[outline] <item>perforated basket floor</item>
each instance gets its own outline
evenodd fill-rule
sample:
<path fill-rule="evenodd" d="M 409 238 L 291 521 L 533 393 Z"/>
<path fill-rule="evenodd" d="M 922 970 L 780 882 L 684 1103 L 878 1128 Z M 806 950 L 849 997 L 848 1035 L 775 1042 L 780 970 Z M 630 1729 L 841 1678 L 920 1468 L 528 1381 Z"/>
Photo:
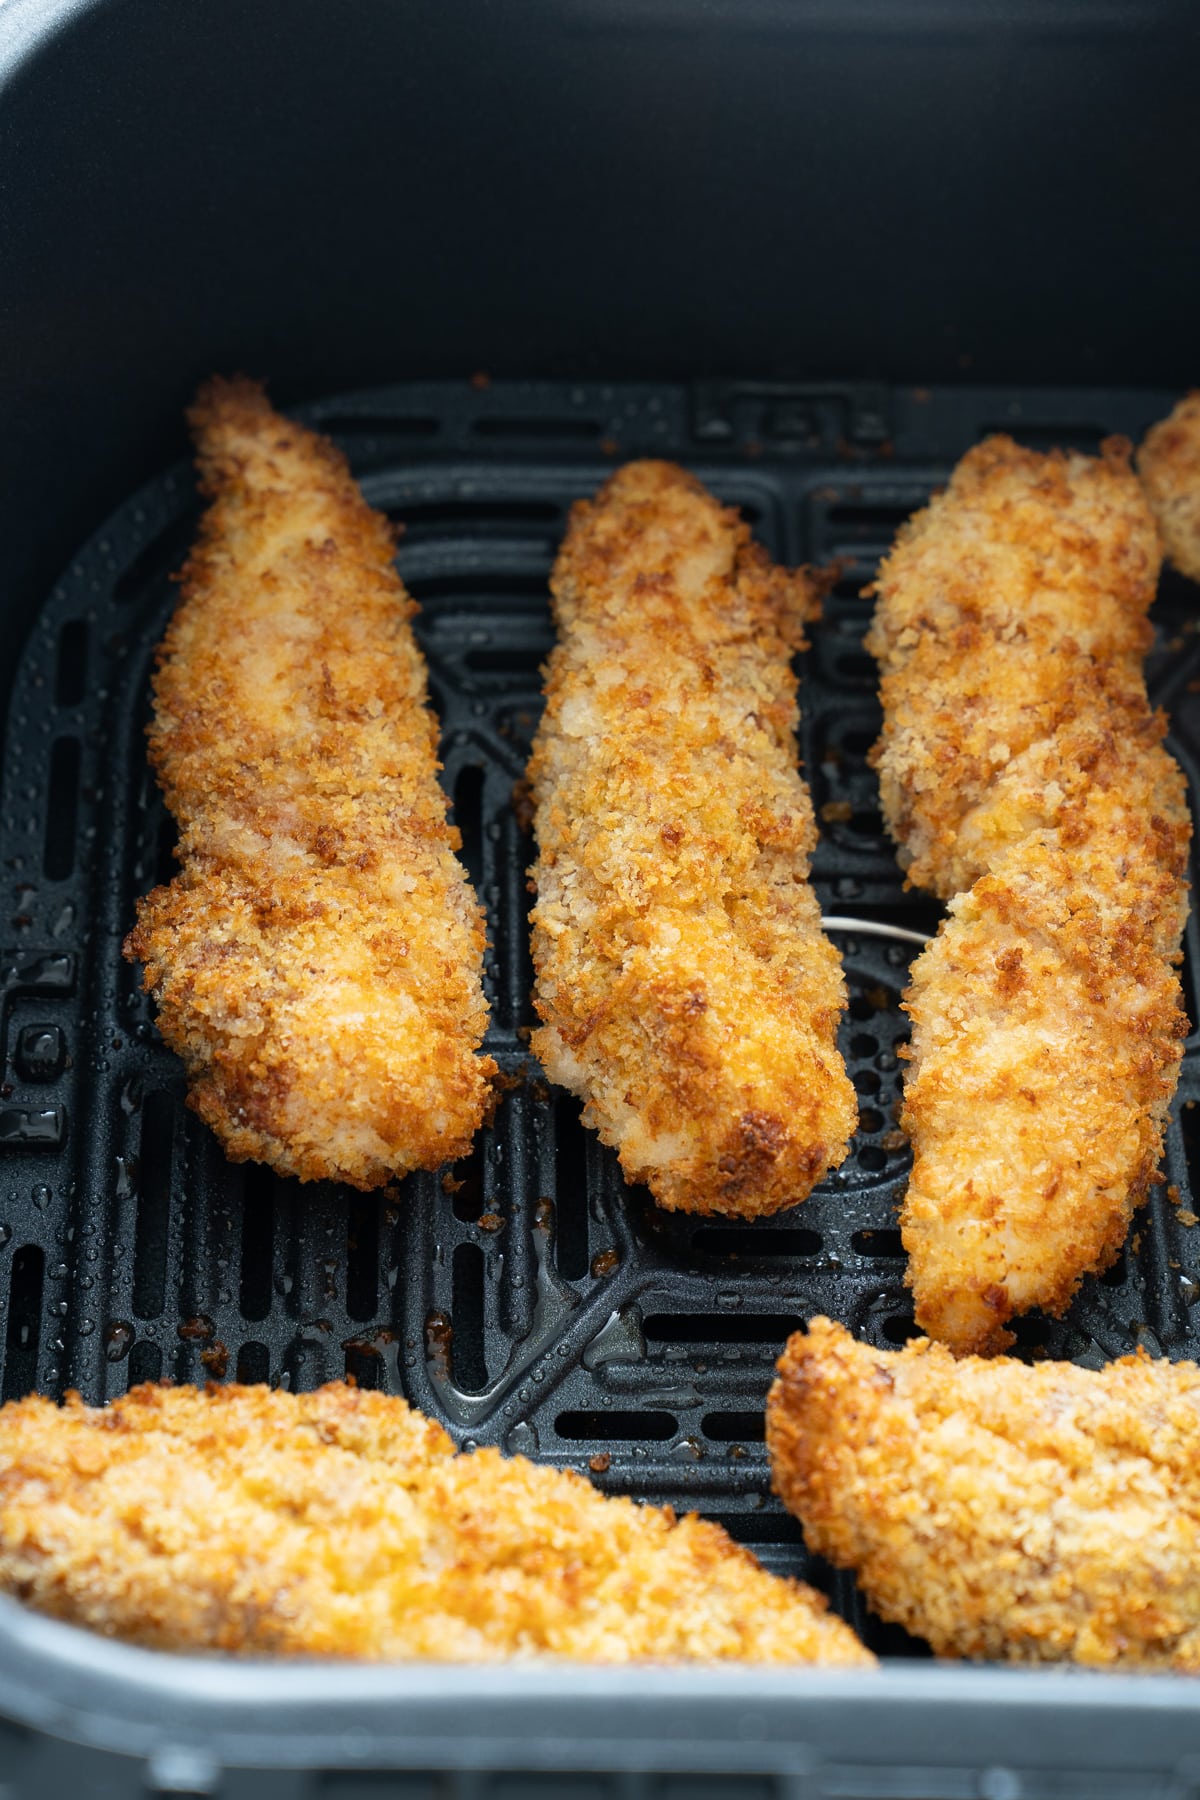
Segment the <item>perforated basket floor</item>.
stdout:
<path fill-rule="evenodd" d="M 778 560 L 839 560 L 843 571 L 803 665 L 802 753 L 823 828 L 814 874 L 825 911 L 931 930 L 937 908 L 902 889 L 864 757 L 878 730 L 874 664 L 860 646 L 870 608 L 858 595 L 896 527 L 981 434 L 1001 426 L 1030 442 L 1095 445 L 1111 429 L 1137 436 L 1170 406 L 1169 394 L 882 393 L 872 388 L 406 386 L 317 405 L 306 412 L 342 442 L 371 502 L 404 523 L 399 569 L 422 608 L 418 626 L 443 727 L 445 770 L 469 870 L 489 913 L 490 1047 L 511 1083 L 467 1163 L 405 1181 L 394 1198 L 285 1182 L 259 1166 L 232 1166 L 182 1102 L 183 1081 L 119 948 L 138 895 L 172 874 L 172 829 L 143 756 L 150 666 L 198 508 L 188 470 L 168 474 L 137 496 L 86 547 L 50 598 L 19 670 L 4 765 L 4 1081 L 0 1112 L 0 1392 L 77 1388 L 97 1402 L 144 1378 L 268 1380 L 301 1388 L 343 1375 L 405 1395 L 465 1443 L 491 1443 L 587 1471 L 598 1485 L 716 1516 L 776 1570 L 808 1570 L 878 1649 L 910 1647 L 866 1617 L 849 1582 L 808 1566 L 798 1529 L 770 1495 L 761 1414 L 774 1360 L 790 1330 L 820 1309 L 878 1344 L 900 1344 L 912 1329 L 895 1216 L 909 1157 L 895 1123 L 908 944 L 840 930 L 852 1000 L 840 1039 L 861 1101 L 860 1126 L 848 1161 L 802 1207 L 757 1225 L 661 1215 L 580 1123 L 577 1103 L 549 1088 L 531 1059 L 526 870 L 533 852 L 512 803 L 539 710 L 539 667 L 552 642 L 546 580 L 571 500 L 593 491 L 620 458 L 651 453 L 680 459 L 744 514 Z M 1021 1344 L 1096 1364 L 1139 1343 L 1173 1356 L 1200 1353 L 1200 1241 L 1187 1170 L 1200 1052 L 1190 1039 L 1163 1174 L 1120 1262 L 1058 1321 L 1022 1321 Z M 1173 712 L 1173 748 L 1192 778 L 1200 737 L 1200 654 L 1195 589 L 1166 581 L 1157 609 L 1152 691 Z M 1185 987 L 1195 1020 L 1196 938 L 1190 926 Z"/>

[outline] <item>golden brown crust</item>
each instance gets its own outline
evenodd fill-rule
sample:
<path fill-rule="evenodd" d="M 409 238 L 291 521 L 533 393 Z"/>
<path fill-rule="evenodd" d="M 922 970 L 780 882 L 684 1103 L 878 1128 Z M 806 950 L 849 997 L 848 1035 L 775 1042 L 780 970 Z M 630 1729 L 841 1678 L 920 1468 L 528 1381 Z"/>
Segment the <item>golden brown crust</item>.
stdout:
<path fill-rule="evenodd" d="M 990 861 L 986 811 L 995 782 L 1010 764 L 1063 726 L 1093 716 L 1111 702 L 1123 711 L 1145 703 L 1140 664 L 1151 637 L 1146 615 L 1156 589 L 1160 555 L 1153 521 L 1129 465 L 1127 443 L 1110 439 L 1102 457 L 1026 451 L 1005 437 L 994 437 L 970 451 L 959 463 L 947 488 L 902 527 L 875 583 L 876 611 L 866 645 L 881 662 L 885 724 L 872 758 L 879 771 L 885 816 L 911 881 L 947 899 L 972 884 Z"/>
<path fill-rule="evenodd" d="M 1102 458 L 1028 452 L 1000 437 L 967 454 L 945 492 L 904 528 L 877 582 L 878 605 L 869 643 L 883 664 L 884 731 L 876 750 L 886 814 L 911 878 L 953 898 L 941 934 L 914 965 L 906 1004 L 915 1028 L 902 1122 L 914 1144 L 914 1165 L 901 1223 L 919 1324 L 960 1351 L 996 1349 L 1011 1341 L 1005 1321 L 1033 1306 L 1061 1312 L 1085 1274 L 1111 1262 L 1155 1171 L 1185 1030 L 1176 967 L 1186 908 L 1185 876 L 1190 832 L 1183 775 L 1160 745 L 1166 722 L 1150 710 L 1141 669 L 1158 566 L 1155 528 L 1120 441 L 1107 444 Z"/>
<path fill-rule="evenodd" d="M 1130 1356 L 1097 1372 L 1051 1361 L 1029 1367 L 1008 1358 L 958 1360 L 924 1338 L 890 1353 L 856 1343 L 842 1327 L 820 1317 L 788 1342 L 768 1404 L 768 1441 L 776 1490 L 801 1521 L 809 1548 L 854 1571 L 875 1610 L 950 1655 L 1033 1662 L 1070 1660 L 1099 1666 L 1200 1672 L 1200 1369 Z"/>
<path fill-rule="evenodd" d="M 392 528 L 362 500 L 338 450 L 312 432 L 274 413 L 257 383 L 213 380 L 191 410 L 203 490 L 212 500 L 183 576 L 183 597 L 160 647 L 149 755 L 180 830 L 181 874 L 141 902 L 125 954 L 145 963 L 145 987 L 158 1001 L 160 1030 L 189 1070 L 189 1101 L 235 1159 L 257 1159 L 303 1179 L 337 1178 L 366 1189 L 465 1153 L 485 1109 L 493 1062 L 475 1055 L 487 1024 L 480 974 L 485 941 L 481 913 L 454 853 L 458 845 L 436 777 L 437 724 L 427 705 L 425 667 L 408 621 L 415 609 L 394 570 Z"/>
<path fill-rule="evenodd" d="M 820 599 L 814 577 L 773 567 L 733 510 L 723 509 L 693 478 L 668 463 L 641 462 L 619 470 L 594 501 L 577 505 L 552 581 L 560 639 L 549 663 L 546 711 L 530 765 L 539 847 L 533 944 L 541 1027 L 533 1043 L 549 1075 L 586 1100 L 585 1120 L 618 1150 L 627 1179 L 647 1182 L 661 1206 L 702 1213 L 764 1214 L 795 1204 L 844 1156 L 857 1105 L 834 1041 L 846 994 L 837 955 L 823 933 L 807 870 L 815 835 L 810 797 L 795 767 L 796 684 L 789 662 Z"/>
<path fill-rule="evenodd" d="M 1194 390 L 1179 402 L 1167 419 L 1156 424 L 1147 434 L 1136 458 L 1139 474 L 1158 524 L 1167 556 L 1180 571 L 1200 583 L 1200 390 Z"/>
<path fill-rule="evenodd" d="M 365 1659 L 471 1661 L 548 1655 L 600 1662 L 689 1659 L 869 1665 L 874 1659 L 811 1589 L 769 1575 L 719 1527 L 598 1495 L 584 1479 L 485 1451 L 457 1457 L 443 1430 L 396 1399 L 335 1384 L 303 1396 L 255 1388 L 139 1388 L 100 1411 L 71 1396 L 62 1410 L 37 1396 L 0 1409 L 0 1589 L 60 1618 L 158 1649 Z"/>

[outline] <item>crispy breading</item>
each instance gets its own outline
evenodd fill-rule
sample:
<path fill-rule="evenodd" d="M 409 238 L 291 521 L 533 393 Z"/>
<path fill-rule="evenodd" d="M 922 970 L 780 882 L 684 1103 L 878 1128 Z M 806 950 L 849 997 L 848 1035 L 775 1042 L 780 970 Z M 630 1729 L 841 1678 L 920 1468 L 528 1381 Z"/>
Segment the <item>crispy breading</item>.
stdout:
<path fill-rule="evenodd" d="M 190 414 L 208 510 L 183 576 L 183 597 L 159 651 L 149 755 L 180 831 L 181 874 L 141 902 L 124 953 L 142 961 L 163 1036 L 189 1071 L 189 1101 L 235 1160 L 256 1159 L 303 1179 L 336 1178 L 364 1189 L 465 1154 L 486 1108 L 494 1062 L 477 1054 L 488 1020 L 480 978 L 485 941 L 481 912 L 454 852 L 459 846 L 437 778 L 437 725 L 427 703 L 425 666 L 408 621 L 416 609 L 394 571 L 392 527 L 363 500 L 335 446 L 274 412 L 257 383 L 215 380 L 203 389 Z"/>
<path fill-rule="evenodd" d="M 472 1661 L 551 1655 L 595 1662 L 692 1659 L 868 1665 L 874 1660 L 820 1596 L 800 1584 L 772 1577 L 715 1525 L 600 1495 L 582 1478 L 486 1450 L 458 1456 L 444 1431 L 397 1399 L 335 1383 L 303 1396 L 257 1387 L 139 1388 L 102 1410 L 33 1397 L 0 1409 L 0 1589 L 62 1619 L 154 1648 L 259 1655 Z"/>
<path fill-rule="evenodd" d="M 1141 667 L 1159 562 L 1154 524 L 1121 442 L 1109 442 L 1101 458 L 1030 452 L 994 438 L 965 456 L 946 491 L 904 528 L 877 581 L 878 608 L 868 643 L 883 664 L 884 731 L 875 752 L 886 815 L 911 879 L 952 900 L 940 935 L 914 965 L 906 1001 L 914 1034 L 902 1122 L 914 1145 L 914 1164 L 901 1221 L 919 1324 L 958 1350 L 996 1350 L 1012 1340 L 1005 1321 L 1034 1306 L 1061 1312 L 1085 1275 L 1112 1261 L 1155 1172 L 1185 1029 L 1177 970 L 1186 906 L 1185 872 L 1191 831 L 1182 772 L 1161 746 L 1166 721 L 1149 707 Z"/>
<path fill-rule="evenodd" d="M 1007 1357 L 958 1359 L 925 1338 L 889 1353 L 856 1342 L 843 1327 L 819 1317 L 788 1342 L 768 1404 L 767 1435 L 776 1490 L 802 1523 L 807 1545 L 840 1567 L 853 1569 L 874 1610 L 927 1640 L 938 1654 L 1028 1662 L 1071 1661 L 1114 1668 L 1200 1672 L 1200 1368 L 1129 1356 L 1097 1372 L 1049 1360 L 1030 1367 Z"/>
<path fill-rule="evenodd" d="M 1152 634 L 1145 616 L 1154 598 L 1160 559 L 1156 530 L 1121 440 L 1108 440 L 1103 457 L 1028 451 L 1002 436 L 972 448 L 957 466 L 948 487 L 903 526 L 872 587 L 877 606 L 866 646 L 881 662 L 885 727 L 871 759 L 879 772 L 884 815 L 911 881 L 947 899 L 971 884 L 987 867 L 986 858 L 959 845 L 959 838 L 1007 765 L 1067 723 L 1091 717 L 1111 693 L 1117 704 L 1145 703 L 1140 668 Z"/>
<path fill-rule="evenodd" d="M 1177 404 L 1168 418 L 1155 425 L 1147 434 L 1137 455 L 1137 469 L 1158 524 L 1167 556 L 1182 573 L 1200 583 L 1200 390 L 1194 390 Z"/>
<path fill-rule="evenodd" d="M 845 1155 L 857 1105 L 834 1039 L 846 992 L 837 954 L 823 933 L 808 873 L 815 832 L 810 796 L 796 768 L 796 685 L 790 662 L 821 599 L 818 578 L 772 566 L 734 510 L 722 508 L 692 476 L 667 463 L 639 462 L 618 470 L 594 501 L 577 504 L 551 581 L 560 638 L 548 665 L 546 710 L 529 767 L 539 848 L 533 945 L 541 1026 L 532 1042 L 549 1076 L 586 1100 L 584 1118 L 618 1151 L 627 1180 L 647 1182 L 661 1206 L 699 1213 L 767 1214 L 796 1203 Z"/>

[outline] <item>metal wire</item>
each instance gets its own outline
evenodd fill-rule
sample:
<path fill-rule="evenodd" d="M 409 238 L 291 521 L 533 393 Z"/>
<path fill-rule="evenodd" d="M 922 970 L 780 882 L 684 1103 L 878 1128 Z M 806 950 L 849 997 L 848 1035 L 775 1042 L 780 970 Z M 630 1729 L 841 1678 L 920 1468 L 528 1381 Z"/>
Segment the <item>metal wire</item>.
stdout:
<path fill-rule="evenodd" d="M 931 942 L 933 935 L 879 921 L 863 919 L 844 915 L 822 915 L 821 923 L 825 930 L 853 931 L 865 935 L 891 938 L 923 946 Z"/>

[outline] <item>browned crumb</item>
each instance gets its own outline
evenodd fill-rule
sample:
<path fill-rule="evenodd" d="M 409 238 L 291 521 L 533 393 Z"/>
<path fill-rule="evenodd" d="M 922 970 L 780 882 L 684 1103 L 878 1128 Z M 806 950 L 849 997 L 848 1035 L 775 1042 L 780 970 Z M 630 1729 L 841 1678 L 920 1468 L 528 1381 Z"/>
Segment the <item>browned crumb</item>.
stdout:
<path fill-rule="evenodd" d="M 768 1404 L 768 1440 L 776 1490 L 802 1523 L 808 1548 L 855 1572 L 872 1606 L 884 1617 L 927 1639 L 938 1654 L 1035 1662 L 1071 1660 L 1101 1666 L 1200 1672 L 1200 1368 L 1129 1356 L 1097 1372 L 1047 1360 L 1031 1368 L 1009 1358 L 955 1360 L 947 1350 L 922 1338 L 893 1353 L 858 1344 L 841 1326 L 820 1317 L 788 1342 Z"/>
<path fill-rule="evenodd" d="M 483 1115 L 493 1062 L 476 1054 L 488 1020 L 480 979 L 485 937 L 479 908 L 454 853 L 458 844 L 437 779 L 437 725 L 427 705 L 425 666 L 408 622 L 415 609 L 394 570 L 392 527 L 365 504 L 335 447 L 273 411 L 257 383 L 212 381 L 191 410 L 203 487 L 211 502 L 183 577 L 183 598 L 160 648 L 149 754 L 180 830 L 181 874 L 141 902 L 125 955 L 142 960 L 163 1035 L 189 1069 L 189 1100 L 235 1160 L 256 1159 L 303 1179 L 337 1178 L 362 1188 L 465 1154 Z"/>
<path fill-rule="evenodd" d="M 1167 419 L 1157 423 L 1147 434 L 1137 455 L 1138 472 L 1156 518 L 1168 558 L 1183 574 L 1200 583 L 1200 390 L 1195 390 L 1179 402 Z"/>
<path fill-rule="evenodd" d="M 255 1388 L 139 1388 L 102 1410 L 32 1398 L 0 1409 L 0 1589 L 60 1618 L 154 1648 L 259 1655 L 472 1661 L 552 1656 L 599 1662 L 690 1659 L 869 1665 L 873 1658 L 809 1588 L 772 1577 L 713 1524 L 598 1495 L 586 1480 L 484 1450 L 459 1457 L 441 1429 L 396 1399 L 334 1383 L 306 1396 Z"/>
<path fill-rule="evenodd" d="M 969 887 L 1002 849 L 1042 822 L 1031 787 L 1059 776 L 1056 768 L 1030 769 L 1030 757 L 1046 757 L 1062 727 L 1126 730 L 1140 722 L 1136 740 L 1154 745 L 1160 733 L 1149 725 L 1140 662 L 1152 638 L 1146 614 L 1154 597 L 1159 565 L 1156 530 L 1121 440 L 1109 441 L 1103 457 L 1029 451 L 997 436 L 971 450 L 958 465 L 946 490 L 902 527 L 875 583 L 876 612 L 866 645 L 881 662 L 885 728 L 874 752 L 885 816 L 911 880 L 946 899 Z"/>
<path fill-rule="evenodd" d="M 1190 831 L 1182 772 L 1160 745 L 1165 722 L 1150 710 L 1141 669 L 1159 561 L 1155 529 L 1122 442 L 1109 442 L 1101 458 L 1028 452 L 999 437 L 967 454 L 945 492 L 903 529 L 880 575 L 870 647 L 882 661 L 885 726 L 876 752 L 885 810 L 911 879 L 953 898 L 942 933 L 914 965 L 906 1003 L 915 1027 L 902 1122 L 914 1145 L 914 1166 L 901 1222 L 919 1324 L 959 1350 L 997 1349 L 1010 1341 L 1006 1320 L 1034 1305 L 1061 1312 L 1086 1272 L 1103 1269 L 1117 1252 L 1156 1168 L 1185 1025 L 1176 968 L 1186 907 L 1185 877 Z"/>
<path fill-rule="evenodd" d="M 585 1120 L 618 1150 L 627 1179 L 647 1182 L 661 1206 L 700 1213 L 765 1214 L 796 1203 L 843 1157 L 856 1115 L 855 1098 L 834 1042 L 845 993 L 838 957 L 823 933 L 808 873 L 815 832 L 811 801 L 795 765 L 796 686 L 790 660 L 820 599 L 815 578 L 773 567 L 733 510 L 722 508 L 692 477 L 670 464 L 640 461 L 618 471 L 594 501 L 577 505 L 551 582 L 560 637 L 549 663 L 547 706 L 529 769 L 539 847 L 533 945 L 541 1026 L 532 1042 L 550 1077 L 585 1099 Z"/>

